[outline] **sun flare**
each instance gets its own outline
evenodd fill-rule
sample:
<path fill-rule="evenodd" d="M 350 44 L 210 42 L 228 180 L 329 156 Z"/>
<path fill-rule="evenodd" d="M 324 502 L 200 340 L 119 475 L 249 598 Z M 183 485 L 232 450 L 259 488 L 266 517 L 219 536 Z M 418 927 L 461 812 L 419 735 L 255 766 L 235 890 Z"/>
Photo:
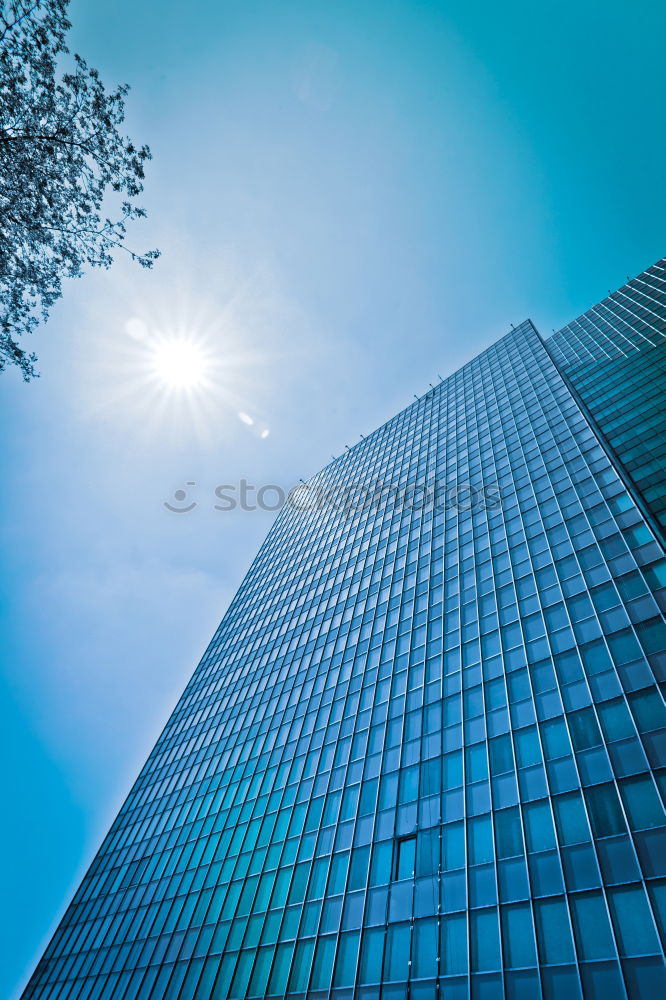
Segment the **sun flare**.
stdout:
<path fill-rule="evenodd" d="M 206 356 L 201 348 L 196 343 L 180 337 L 161 341 L 155 345 L 152 366 L 156 376 L 166 387 L 187 389 L 199 387 L 204 382 L 207 373 L 208 363 Z"/>
<path fill-rule="evenodd" d="M 257 394 L 256 369 L 259 362 L 267 362 L 264 354 L 246 347 L 239 331 L 242 324 L 198 304 L 177 301 L 167 309 L 163 302 L 154 308 L 154 315 L 131 314 L 124 322 L 124 337 L 117 338 L 117 384 L 115 393 L 109 395 L 107 405 L 117 407 L 122 404 L 143 435 L 173 435 L 174 440 L 183 440 L 193 432 L 199 441 L 218 441 L 221 434 L 237 433 L 240 425 L 244 431 L 263 441 L 270 433 L 268 422 L 254 398 Z M 105 374 L 109 372 L 108 359 L 104 366 Z M 95 402 L 100 405 L 99 395 Z"/>

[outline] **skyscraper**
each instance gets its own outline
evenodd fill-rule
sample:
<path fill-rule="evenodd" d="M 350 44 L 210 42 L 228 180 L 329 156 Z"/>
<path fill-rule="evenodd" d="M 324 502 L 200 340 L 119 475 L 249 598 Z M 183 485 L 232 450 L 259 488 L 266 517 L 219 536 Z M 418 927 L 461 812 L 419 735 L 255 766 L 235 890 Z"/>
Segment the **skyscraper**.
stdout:
<path fill-rule="evenodd" d="M 662 471 L 649 463 L 664 453 L 664 428 L 656 413 L 666 337 L 664 261 L 545 342 L 527 320 L 313 477 L 282 509 L 25 990 L 25 998 L 120 1000 L 287 997 L 335 1000 L 501 1000 L 650 998 L 665 995 L 662 941 L 666 913 L 663 786 L 665 711 L 658 684 L 666 661 L 666 561 L 658 532 L 663 523 Z M 627 387 L 628 414 L 615 387 L 620 378 Z"/>
<path fill-rule="evenodd" d="M 664 332 L 666 293 L 666 258 L 657 263 L 551 337 L 548 344 L 560 369 L 570 381 L 601 435 L 611 447 L 617 464 L 644 513 L 663 544 L 666 539 L 666 440 L 664 410 L 666 391 L 666 339 Z"/>

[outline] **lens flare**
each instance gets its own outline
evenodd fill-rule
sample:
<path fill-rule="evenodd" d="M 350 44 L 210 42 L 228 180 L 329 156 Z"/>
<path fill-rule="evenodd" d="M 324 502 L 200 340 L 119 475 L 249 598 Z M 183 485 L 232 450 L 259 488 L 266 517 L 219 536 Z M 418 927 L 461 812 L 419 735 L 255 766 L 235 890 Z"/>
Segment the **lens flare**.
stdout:
<path fill-rule="evenodd" d="M 173 388 L 194 388 L 201 385 L 204 381 L 208 367 L 207 360 L 201 348 L 191 341 L 183 339 L 172 339 L 159 342 L 154 348 L 153 366 L 155 375 L 166 385 Z"/>

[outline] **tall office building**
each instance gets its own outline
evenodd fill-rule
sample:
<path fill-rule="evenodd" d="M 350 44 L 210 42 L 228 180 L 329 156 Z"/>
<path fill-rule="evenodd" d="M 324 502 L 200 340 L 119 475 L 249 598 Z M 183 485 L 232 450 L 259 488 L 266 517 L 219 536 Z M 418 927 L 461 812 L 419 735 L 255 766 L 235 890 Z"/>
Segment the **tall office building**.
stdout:
<path fill-rule="evenodd" d="M 666 438 L 664 413 L 666 392 L 666 337 L 664 331 L 666 292 L 666 259 L 663 259 L 550 338 L 549 345 L 557 364 L 574 387 L 601 435 L 606 439 L 637 501 L 663 544 L 666 539 Z"/>
<path fill-rule="evenodd" d="M 620 1000 L 665 996 L 662 946 L 666 901 L 662 764 L 666 715 L 658 684 L 666 659 L 666 559 L 658 537 L 663 521 L 664 426 L 657 423 L 666 333 L 664 261 L 545 342 L 528 320 L 322 470 L 282 509 L 23 994 L 35 1000 L 176 1000 L 281 997 L 321 1000 L 576 1000 Z"/>

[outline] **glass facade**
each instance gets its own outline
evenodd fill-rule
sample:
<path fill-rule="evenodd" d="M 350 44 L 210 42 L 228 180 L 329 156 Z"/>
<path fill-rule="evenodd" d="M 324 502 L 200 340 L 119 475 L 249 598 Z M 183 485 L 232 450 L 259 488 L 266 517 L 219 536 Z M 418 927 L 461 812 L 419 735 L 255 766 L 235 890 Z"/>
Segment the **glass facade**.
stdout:
<path fill-rule="evenodd" d="M 662 260 L 552 336 L 547 344 L 556 362 L 572 385 L 578 397 L 616 458 L 644 512 L 663 543 L 666 538 L 666 320 L 666 258 Z"/>
<path fill-rule="evenodd" d="M 24 994 L 25 998 L 132 1000 L 284 997 L 319 1000 L 501 1000 L 622 1000 L 665 995 L 662 945 L 666 913 L 663 754 L 666 714 L 658 683 L 666 662 L 666 560 L 661 546 L 560 368 L 566 330 L 547 349 L 531 322 L 525 322 L 325 468 L 284 506 L 61 922 Z"/>

